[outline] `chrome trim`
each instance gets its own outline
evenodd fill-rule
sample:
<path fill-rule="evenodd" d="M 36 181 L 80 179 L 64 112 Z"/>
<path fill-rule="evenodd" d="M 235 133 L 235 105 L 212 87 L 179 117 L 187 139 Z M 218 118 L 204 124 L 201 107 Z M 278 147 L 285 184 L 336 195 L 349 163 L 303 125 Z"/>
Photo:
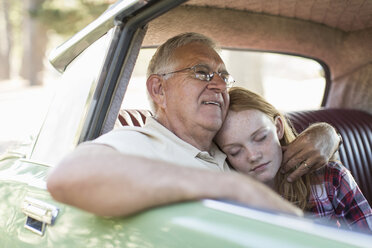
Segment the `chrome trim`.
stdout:
<path fill-rule="evenodd" d="M 22 212 L 27 216 L 26 221 L 24 227 L 29 230 L 41 236 L 43 235 L 45 231 L 46 225 L 53 225 L 57 217 L 59 212 L 58 208 L 50 204 L 44 202 L 40 200 L 29 197 L 26 197 L 21 207 Z"/>
<path fill-rule="evenodd" d="M 78 135 L 76 135 L 75 139 L 74 144 L 78 144 L 84 141 L 83 136 L 84 138 L 91 128 L 91 122 L 85 120 L 92 120 L 97 103 L 97 99 L 104 86 L 105 81 L 114 56 L 116 51 L 122 29 L 118 22 L 107 34 L 110 40 L 108 49 L 105 57 L 104 62 L 101 68 L 101 72 L 99 74 L 96 87 L 91 89 L 90 95 L 92 96 L 91 102 L 88 111 L 87 109 L 86 118 L 82 119 L 79 125 L 79 129 L 81 130 Z"/>
<path fill-rule="evenodd" d="M 94 21 L 87 26 L 72 37 L 61 45 L 54 49 L 50 54 L 48 58 L 50 62 L 59 72 L 63 72 L 65 70 L 69 63 L 95 41 L 104 35 L 107 31 L 111 29 L 114 25 L 115 18 L 121 18 L 132 13 L 147 4 L 148 0 L 124 0 L 117 3 L 110 8 Z"/>
<path fill-rule="evenodd" d="M 28 163 L 42 166 L 47 167 L 53 167 L 53 165 L 39 161 L 32 159 L 26 158 L 28 159 L 24 158 L 19 159 L 20 162 Z"/>
<path fill-rule="evenodd" d="M 25 154 L 20 152 L 14 151 L 8 151 L 4 152 L 4 153 L 0 155 L 0 162 L 8 159 L 15 159 L 13 158 L 20 159 L 25 158 L 26 156 Z"/>
<path fill-rule="evenodd" d="M 346 230 L 338 229 L 315 223 L 311 220 L 298 217 L 287 214 L 266 212 L 251 208 L 214 200 L 206 199 L 202 200 L 202 204 L 206 207 L 217 210 L 241 216 L 274 225 L 295 230 L 324 238 L 343 242 L 347 244 L 360 246 L 361 247 L 371 247 L 372 236 L 361 233 L 354 232 Z"/>

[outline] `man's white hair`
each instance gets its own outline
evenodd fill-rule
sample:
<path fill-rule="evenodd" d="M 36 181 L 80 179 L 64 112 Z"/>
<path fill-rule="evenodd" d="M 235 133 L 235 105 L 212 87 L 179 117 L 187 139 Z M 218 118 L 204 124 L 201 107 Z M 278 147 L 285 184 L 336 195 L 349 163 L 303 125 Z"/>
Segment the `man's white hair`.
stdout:
<path fill-rule="evenodd" d="M 174 50 L 182 46 L 195 42 L 203 44 L 215 50 L 217 49 L 216 43 L 211 39 L 201 34 L 197 33 L 190 32 L 188 33 L 183 33 L 169 39 L 159 47 L 153 56 L 149 64 L 147 72 L 147 78 L 153 74 L 162 74 L 170 72 L 176 68 L 178 62 L 176 57 L 174 59 Z M 148 96 L 153 113 L 155 113 L 157 109 L 156 105 L 150 95 L 148 93 Z"/>

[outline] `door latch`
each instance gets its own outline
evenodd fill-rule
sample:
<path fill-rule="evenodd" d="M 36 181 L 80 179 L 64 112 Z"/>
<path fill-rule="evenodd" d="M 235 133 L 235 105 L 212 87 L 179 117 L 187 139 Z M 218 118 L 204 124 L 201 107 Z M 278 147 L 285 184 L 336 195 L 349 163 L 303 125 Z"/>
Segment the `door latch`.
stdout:
<path fill-rule="evenodd" d="M 24 227 L 41 236 L 43 235 L 46 227 L 46 225 L 53 225 L 58 214 L 59 210 L 58 208 L 54 206 L 39 200 L 30 197 L 26 197 L 22 205 L 22 212 L 27 216 L 26 221 Z"/>

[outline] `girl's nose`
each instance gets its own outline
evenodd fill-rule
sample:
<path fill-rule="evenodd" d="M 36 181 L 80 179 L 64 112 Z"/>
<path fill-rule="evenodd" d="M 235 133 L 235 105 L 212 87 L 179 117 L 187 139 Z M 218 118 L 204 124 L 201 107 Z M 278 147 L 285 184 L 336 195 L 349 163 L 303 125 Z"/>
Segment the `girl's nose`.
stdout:
<path fill-rule="evenodd" d="M 262 158 L 262 152 L 258 150 L 254 150 L 250 149 L 251 150 L 246 150 L 248 151 L 247 154 L 247 159 L 249 162 L 250 163 L 254 163 L 260 161 Z"/>

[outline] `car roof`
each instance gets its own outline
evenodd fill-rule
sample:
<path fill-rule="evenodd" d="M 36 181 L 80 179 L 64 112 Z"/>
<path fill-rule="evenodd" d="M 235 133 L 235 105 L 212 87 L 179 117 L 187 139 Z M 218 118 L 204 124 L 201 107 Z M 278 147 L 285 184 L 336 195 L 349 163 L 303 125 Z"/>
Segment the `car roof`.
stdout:
<path fill-rule="evenodd" d="M 281 0 L 259 1 L 237 0 L 233 1 L 213 0 L 191 0 L 150 22 L 143 46 L 156 46 L 162 43 L 167 39 L 182 32 L 197 32 L 202 33 L 217 41 L 220 46 L 225 48 L 266 51 L 273 51 L 310 57 L 322 61 L 329 66 L 332 79 L 338 78 L 352 72 L 363 65 L 370 63 L 372 55 L 372 0 L 360 1 L 345 1 Z"/>
<path fill-rule="evenodd" d="M 331 0 L 318 1 L 308 0 L 269 0 L 265 1 L 253 0 L 236 0 L 232 1 L 216 0 L 190 0 L 150 22 L 143 44 L 144 48 L 157 46 L 169 38 L 183 32 L 197 32 L 205 34 L 215 40 L 223 48 L 266 51 L 272 51 L 299 55 L 314 58 L 327 64 L 331 72 L 331 78 L 334 79 L 351 73 L 358 68 L 371 62 L 372 53 L 372 0 L 341 1 Z M 59 71 L 63 71 L 70 62 L 87 47 L 114 26 L 114 20 L 125 15 L 129 15 L 146 4 L 146 0 L 136 1 L 119 1 L 94 22 L 52 52 L 49 58 L 51 62 Z"/>
<path fill-rule="evenodd" d="M 193 5 L 193 6 L 229 9 L 253 12 L 251 13 L 265 14 L 309 21 L 348 32 L 356 31 L 366 29 L 372 27 L 372 18 L 371 14 L 372 8 L 372 0 L 365 0 L 343 1 L 329 0 L 318 1 L 310 0 L 268 0 L 264 1 L 256 0 L 236 0 L 232 1 L 218 0 L 191 0 L 185 3 L 185 5 Z"/>

